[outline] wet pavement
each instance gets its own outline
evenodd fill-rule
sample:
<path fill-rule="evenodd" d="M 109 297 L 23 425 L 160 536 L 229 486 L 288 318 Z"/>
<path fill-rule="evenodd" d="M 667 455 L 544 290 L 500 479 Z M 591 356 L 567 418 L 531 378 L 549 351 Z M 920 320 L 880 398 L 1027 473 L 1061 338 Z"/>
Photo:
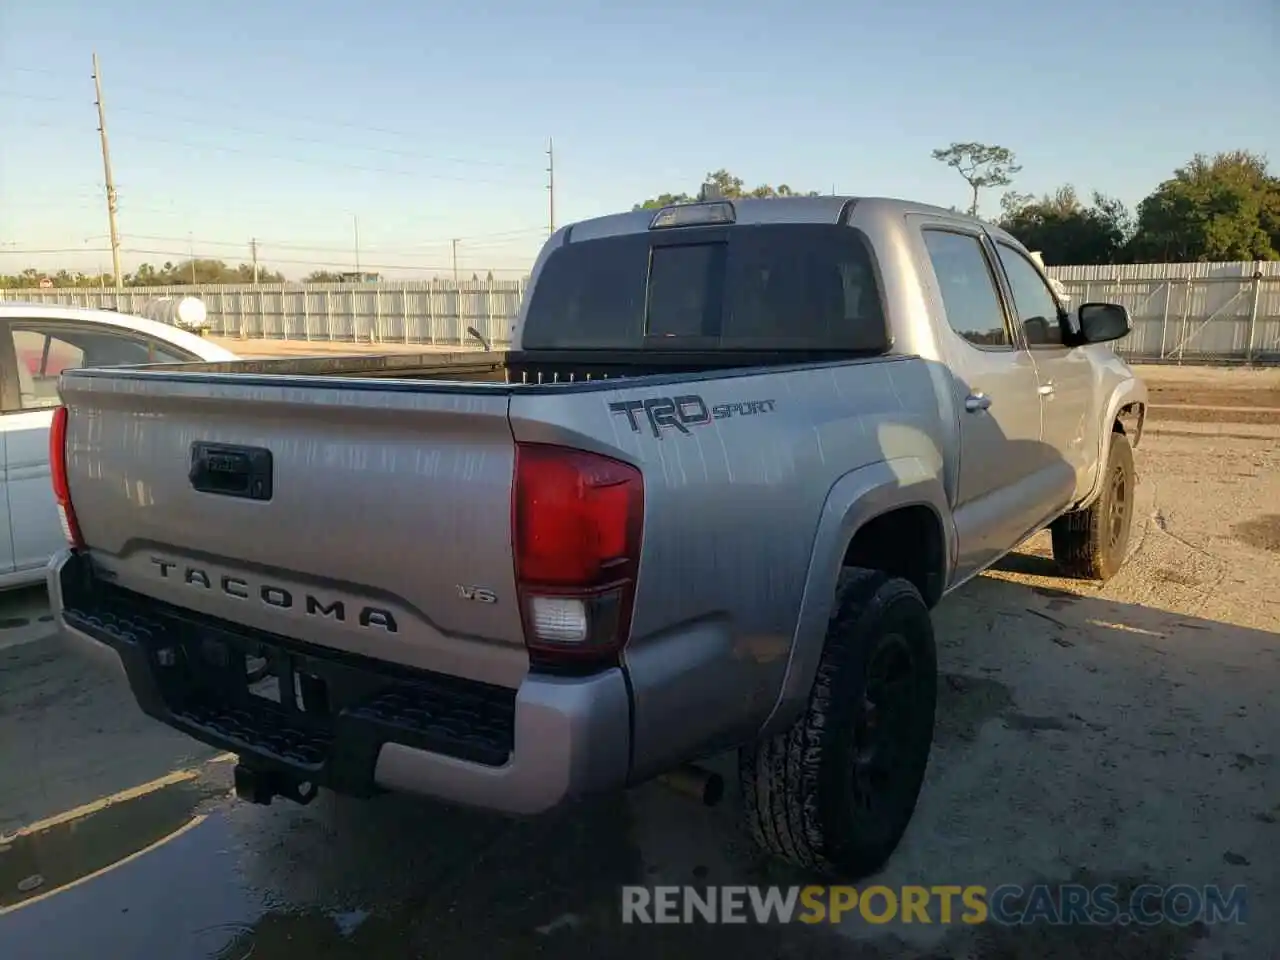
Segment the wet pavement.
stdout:
<path fill-rule="evenodd" d="M 919 809 L 902 847 L 876 882 L 888 885 L 1059 882 L 1245 884 L 1250 907 L 1246 926 L 1048 927 L 872 926 L 855 917 L 836 926 L 635 926 L 621 923 L 622 884 L 803 884 L 813 879 L 762 858 L 738 830 L 736 792 L 712 810 L 653 785 L 536 819 L 511 820 L 404 797 L 359 802 L 323 794 L 311 806 L 251 806 L 232 797 L 230 761 L 141 716 L 119 675 L 77 655 L 49 633 L 42 599 L 31 591 L 0 597 L 0 959 L 53 960 L 98 955 L 118 960 L 254 960 L 429 957 L 438 960 L 544 957 L 775 960 L 790 958 L 1038 960 L 1274 960 L 1280 940 L 1280 780 L 1280 734 L 1273 707 L 1280 674 L 1280 573 L 1271 534 L 1280 484 L 1280 446 L 1257 440 L 1161 438 L 1139 457 L 1144 501 L 1129 567 L 1105 589 L 1057 580 L 1040 539 L 946 601 L 935 614 L 942 672 L 935 752 Z"/>
<path fill-rule="evenodd" d="M 641 861 L 633 838 L 632 803 L 658 805 L 649 815 L 684 820 L 682 833 L 721 835 L 713 815 L 658 791 L 645 798 L 616 798 L 539 820 L 512 821 L 391 796 L 366 804 L 325 795 L 310 806 L 251 807 L 229 797 L 231 763 L 214 761 L 190 777 L 7 840 L 0 864 L 0 956 L 51 960 L 81 955 L 91 942 L 113 957 L 219 958 L 350 957 L 528 957 L 563 954 L 620 956 L 702 956 L 703 946 L 736 942 L 743 957 L 812 956 L 808 943 L 783 931 L 670 930 L 624 927 L 619 920 L 619 886 L 661 873 L 667 883 L 679 880 L 668 871 Z M 683 879 L 690 883 L 716 882 L 709 867 L 697 866 Z M 831 934 L 802 938 L 820 951 Z"/>
<path fill-rule="evenodd" d="M 682 842 L 734 844 L 714 817 L 677 798 L 658 795 L 590 805 L 541 822 L 511 822 L 390 797 L 369 806 L 325 796 L 309 808 L 255 808 L 229 800 L 230 764 L 214 762 L 196 775 L 8 841 L 0 863 L 0 957 L 61 960 L 93 950 L 119 958 L 264 960 L 425 957 L 448 958 L 602 957 L 689 960 L 727 951 L 740 960 L 943 958 L 971 956 L 995 960 L 1049 960 L 1104 955 L 1117 960 L 1162 960 L 1189 955 L 1204 930 L 1169 925 L 1137 931 L 1095 928 L 983 931 L 973 942 L 948 934 L 923 953 L 882 934 L 868 941 L 865 931 L 799 927 L 636 927 L 619 922 L 618 889 L 622 883 L 804 883 L 806 878 L 742 853 L 734 868 L 692 866 Z M 647 863 L 637 850 L 636 812 L 675 833 L 667 840 L 681 865 Z"/>
<path fill-rule="evenodd" d="M 232 763 L 140 715 L 119 675 L 81 657 L 47 633 L 0 652 L 0 958 L 62 959 L 93 949 L 117 958 L 435 957 L 579 955 L 704 955 L 702 944 L 739 942 L 743 957 L 806 956 L 831 933 L 796 938 L 793 931 L 746 932 L 721 928 L 681 929 L 622 926 L 619 887 L 626 882 L 710 883 L 775 873 L 736 832 L 724 809 L 710 810 L 655 786 L 532 820 L 513 820 L 392 795 L 366 803 L 323 794 L 307 808 L 280 801 L 267 808 L 236 801 L 231 790 Z"/>

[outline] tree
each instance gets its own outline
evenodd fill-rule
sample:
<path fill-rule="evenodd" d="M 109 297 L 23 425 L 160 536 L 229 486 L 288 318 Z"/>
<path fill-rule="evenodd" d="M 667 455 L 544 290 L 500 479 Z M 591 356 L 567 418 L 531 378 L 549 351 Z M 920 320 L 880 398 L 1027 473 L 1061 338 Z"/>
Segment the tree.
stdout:
<path fill-rule="evenodd" d="M 157 270 L 149 263 L 143 263 L 134 271 L 125 275 L 123 281 L 126 286 L 156 286 L 165 284 L 165 280 Z"/>
<path fill-rule="evenodd" d="M 634 205 L 633 210 L 654 209 L 677 204 L 693 203 L 695 198 L 685 193 L 674 194 L 665 193 L 655 197 L 651 198 L 641 203 Z"/>
<path fill-rule="evenodd" d="M 732 199 L 751 198 L 772 198 L 798 196 L 819 196 L 818 191 L 799 192 L 794 190 L 787 184 L 780 184 L 776 187 L 766 184 L 747 190 L 742 179 L 731 174 L 723 168 L 705 175 L 704 182 L 715 186 L 724 197 Z M 652 209 L 679 204 L 695 202 L 696 198 L 686 193 L 665 193 L 633 206 L 633 210 Z"/>
<path fill-rule="evenodd" d="M 110 274 L 87 274 L 60 269 L 56 271 L 47 273 L 34 268 L 27 268 L 14 275 L 0 275 L 0 289 L 28 289 L 38 287 L 42 279 L 47 277 L 55 288 L 96 287 L 112 286 L 115 282 Z"/>
<path fill-rule="evenodd" d="M 1241 149 L 1208 156 L 1198 154 L 1139 204 L 1133 251 L 1140 258 L 1162 261 L 1195 261 L 1280 260 L 1280 178 L 1270 175 L 1266 158 Z"/>
<path fill-rule="evenodd" d="M 317 270 L 310 273 L 303 278 L 303 283 L 337 283 L 342 281 L 342 275 L 338 272 L 327 270 Z"/>
<path fill-rule="evenodd" d="M 255 267 L 250 263 L 240 263 L 232 267 L 222 260 L 196 259 L 175 264 L 166 262 L 147 284 L 127 281 L 127 285 L 137 286 L 154 284 L 169 285 L 244 283 L 253 283 L 255 278 Z M 284 274 L 270 270 L 260 263 L 257 268 L 257 282 L 262 283 L 284 283 Z M 150 266 L 144 263 L 140 269 Z M 137 279 L 136 272 L 133 279 Z"/>
<path fill-rule="evenodd" d="M 981 189 L 1011 185 L 1014 174 L 1021 170 L 1012 151 L 1005 147 L 972 142 L 953 142 L 948 148 L 932 150 L 932 157 L 957 171 L 971 188 L 971 201 L 968 213 L 976 217 L 979 207 L 979 193 Z"/>
<path fill-rule="evenodd" d="M 1052 194 L 1047 194 L 1037 199 L 1033 195 L 1008 192 L 1001 197 L 1002 215 L 997 225 L 1016 237 L 1030 249 L 1041 252 L 1047 264 L 1104 264 L 1124 261 L 1127 252 L 1126 246 L 1132 234 L 1132 219 L 1122 202 L 1094 192 L 1091 205 L 1083 204 L 1072 185 L 1065 185 Z"/>

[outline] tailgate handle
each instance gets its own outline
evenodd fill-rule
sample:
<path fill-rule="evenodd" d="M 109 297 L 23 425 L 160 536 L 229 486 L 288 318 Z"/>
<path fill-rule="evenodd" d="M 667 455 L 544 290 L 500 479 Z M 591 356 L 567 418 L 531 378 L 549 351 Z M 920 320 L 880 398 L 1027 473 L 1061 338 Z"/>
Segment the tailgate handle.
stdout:
<path fill-rule="evenodd" d="M 273 492 L 273 464 L 271 452 L 264 448 L 230 445 L 197 441 L 192 444 L 189 477 L 192 487 L 198 492 L 262 501 L 271 500 Z"/>

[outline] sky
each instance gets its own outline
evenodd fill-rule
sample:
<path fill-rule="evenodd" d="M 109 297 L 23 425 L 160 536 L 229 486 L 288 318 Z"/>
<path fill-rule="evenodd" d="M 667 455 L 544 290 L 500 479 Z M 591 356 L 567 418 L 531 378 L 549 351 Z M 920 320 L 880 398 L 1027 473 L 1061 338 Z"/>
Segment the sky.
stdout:
<path fill-rule="evenodd" d="M 929 153 L 954 141 L 992 142 L 1014 150 L 1022 167 L 1013 188 L 1038 194 L 1072 182 L 1083 195 L 1097 189 L 1133 205 L 1196 153 L 1249 148 L 1280 164 L 1280 4 L 1275 1 L 1081 0 L 1060 4 L 986 0 L 901 0 L 897 3 L 797 2 L 496 0 L 440 5 L 393 0 L 364 6 L 333 0 L 227 0 L 215 5 L 133 0 L 46 0 L 41 4 L 0 0 L 0 274 L 28 267 L 110 270 L 108 227 L 90 58 L 99 55 L 125 269 L 195 256 L 247 262 L 255 238 L 261 263 L 296 278 L 316 269 L 376 269 L 390 278 L 449 274 L 455 245 L 460 272 L 516 276 L 526 271 L 549 229 L 548 141 L 553 142 L 556 224 L 610 213 L 662 192 L 696 191 L 706 172 L 723 167 L 748 182 L 964 206 L 967 185 Z M 984 195 L 983 212 L 998 211 L 999 190 Z"/>

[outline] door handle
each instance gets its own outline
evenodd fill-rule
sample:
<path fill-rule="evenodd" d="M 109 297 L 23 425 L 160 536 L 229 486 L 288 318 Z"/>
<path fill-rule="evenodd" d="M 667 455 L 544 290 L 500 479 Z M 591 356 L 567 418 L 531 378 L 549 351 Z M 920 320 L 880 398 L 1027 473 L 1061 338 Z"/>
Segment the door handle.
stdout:
<path fill-rule="evenodd" d="M 975 393 L 966 397 L 964 403 L 966 411 L 973 413 L 987 410 L 991 404 L 991 399 L 983 393 Z"/>
<path fill-rule="evenodd" d="M 1052 396 L 1055 392 L 1055 387 L 1051 381 L 1038 387 L 1038 394 L 1041 396 Z"/>

